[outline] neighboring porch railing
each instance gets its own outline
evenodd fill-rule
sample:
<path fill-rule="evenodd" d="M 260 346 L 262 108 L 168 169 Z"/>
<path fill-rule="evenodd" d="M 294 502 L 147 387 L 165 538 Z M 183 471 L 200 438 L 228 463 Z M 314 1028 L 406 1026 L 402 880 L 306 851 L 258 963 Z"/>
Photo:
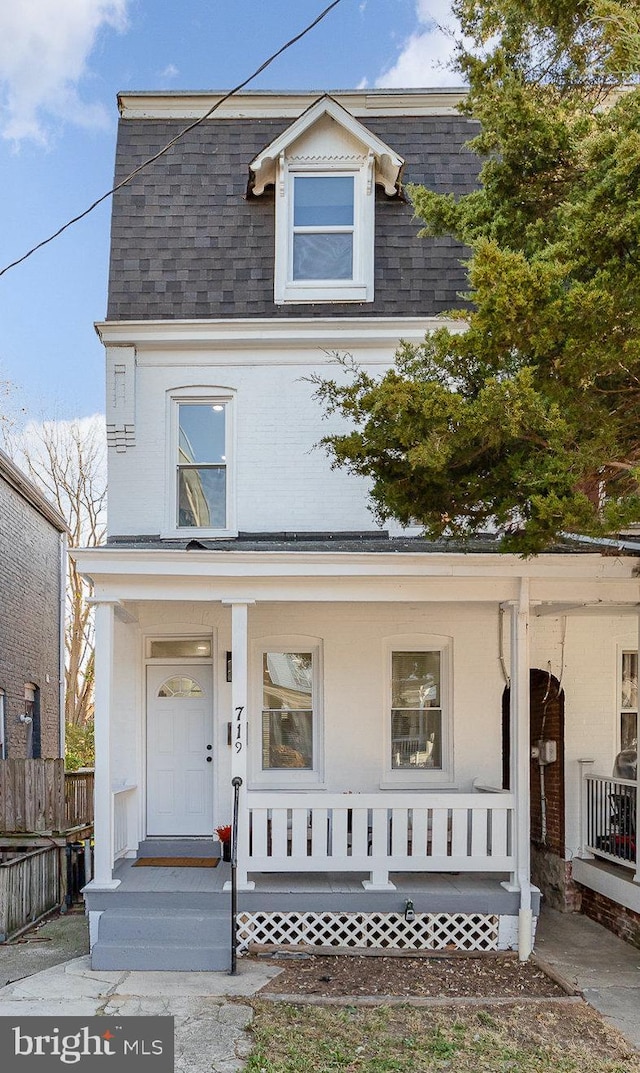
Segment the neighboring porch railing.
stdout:
<path fill-rule="evenodd" d="M 92 824 L 94 817 L 94 769 L 88 769 L 71 772 L 65 772 L 64 779 L 65 809 L 65 820 L 68 828 Z"/>
<path fill-rule="evenodd" d="M 585 843 L 584 849 L 589 853 L 633 869 L 636 865 L 636 852 L 637 782 L 630 780 L 609 778 L 604 776 L 585 774 L 583 799 Z"/>
<path fill-rule="evenodd" d="M 388 886 L 390 872 L 406 871 L 417 872 L 513 872 L 515 867 L 513 830 L 514 800 L 510 793 L 455 793 L 321 794 L 264 793 L 254 792 L 248 795 L 249 818 L 247 872 L 369 872 L 372 887 Z"/>

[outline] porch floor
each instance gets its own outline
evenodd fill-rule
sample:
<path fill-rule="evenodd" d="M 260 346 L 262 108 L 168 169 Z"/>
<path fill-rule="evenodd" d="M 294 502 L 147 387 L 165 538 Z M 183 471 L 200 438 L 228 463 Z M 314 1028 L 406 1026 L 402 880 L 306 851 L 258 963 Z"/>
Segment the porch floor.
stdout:
<path fill-rule="evenodd" d="M 133 858 L 116 861 L 113 876 L 120 881 L 119 892 L 223 893 L 224 884 L 232 878 L 230 864 L 221 861 L 216 868 L 152 867 L 136 867 Z M 249 893 L 280 893 L 284 894 L 309 893 L 380 895 L 388 892 L 365 892 L 361 882 L 368 877 L 368 873 L 299 872 L 295 873 L 250 873 L 249 877 L 255 884 L 255 892 L 240 892 L 245 896 Z M 507 874 L 441 873 L 401 872 L 389 874 L 398 891 L 407 897 L 417 893 L 433 895 L 488 894 L 503 889 L 500 883 L 509 879 Z"/>

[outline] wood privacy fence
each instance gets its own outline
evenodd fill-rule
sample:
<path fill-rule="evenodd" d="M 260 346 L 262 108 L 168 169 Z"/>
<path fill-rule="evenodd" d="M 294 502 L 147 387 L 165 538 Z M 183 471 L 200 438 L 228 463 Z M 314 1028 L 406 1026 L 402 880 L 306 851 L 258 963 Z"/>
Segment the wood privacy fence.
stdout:
<path fill-rule="evenodd" d="M 65 775 L 63 759 L 10 759 L 0 760 L 0 834 L 62 832 L 76 826 L 90 824 L 93 820 L 93 772 L 78 772 Z"/>
<path fill-rule="evenodd" d="M 61 872 L 62 851 L 58 846 L 36 850 L 0 864 L 0 943 L 5 941 L 60 903 L 62 899 Z"/>

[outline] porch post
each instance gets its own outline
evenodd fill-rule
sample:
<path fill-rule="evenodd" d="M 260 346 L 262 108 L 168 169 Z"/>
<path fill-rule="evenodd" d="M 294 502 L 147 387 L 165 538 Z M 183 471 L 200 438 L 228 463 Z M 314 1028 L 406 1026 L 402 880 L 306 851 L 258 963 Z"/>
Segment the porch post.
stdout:
<path fill-rule="evenodd" d="M 512 790 L 515 802 L 515 849 L 516 871 L 512 878 L 513 886 L 520 891 L 519 929 L 519 959 L 526 962 L 532 951 L 532 924 L 530 862 L 530 648 L 529 625 L 530 587 L 528 578 L 522 577 L 520 581 L 520 592 L 518 601 L 513 604 L 511 610 L 511 680 L 510 697 Z"/>
<path fill-rule="evenodd" d="M 120 885 L 120 880 L 113 880 L 113 798 L 111 782 L 110 728 L 113 670 L 114 626 L 114 602 L 96 601 L 95 606 L 95 684 L 94 699 L 95 743 L 94 874 L 91 888 L 114 889 Z"/>
<path fill-rule="evenodd" d="M 636 861 L 636 870 L 634 876 L 634 881 L 640 884 L 640 853 L 638 850 L 638 817 L 640 802 L 640 764 L 637 763 L 636 772 L 636 796 L 634 816 L 635 851 Z M 637 668 L 638 685 L 640 685 L 640 615 L 638 618 L 638 645 Z M 640 743 L 639 739 L 640 725 L 640 709 L 636 717 L 637 721 L 636 726 L 636 754 L 638 760 L 638 755 Z"/>
<path fill-rule="evenodd" d="M 248 881 L 249 825 L 247 794 L 248 764 L 247 751 L 248 693 L 248 606 L 256 602 L 249 599 L 231 599 L 222 601 L 223 605 L 231 607 L 232 632 L 232 751 L 231 768 L 232 778 L 237 776 L 242 779 L 239 798 L 238 818 L 237 867 L 237 880 L 238 890 L 252 890 L 256 884 Z"/>

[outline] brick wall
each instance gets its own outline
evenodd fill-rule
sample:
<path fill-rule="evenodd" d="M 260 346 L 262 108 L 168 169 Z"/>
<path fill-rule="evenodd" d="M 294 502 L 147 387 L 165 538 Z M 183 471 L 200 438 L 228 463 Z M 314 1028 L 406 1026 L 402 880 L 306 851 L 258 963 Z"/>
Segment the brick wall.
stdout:
<path fill-rule="evenodd" d="M 7 754 L 13 757 L 26 757 L 28 746 L 28 727 L 18 720 L 24 709 L 24 684 L 32 681 L 39 689 L 42 757 L 59 756 L 59 667 L 60 535 L 54 526 L 0 476 L 0 688 L 5 691 Z"/>
<path fill-rule="evenodd" d="M 582 912 L 596 922 L 602 925 L 622 939 L 640 949 L 640 914 L 620 905 L 601 894 L 582 886 L 578 885 L 582 899 Z"/>
<path fill-rule="evenodd" d="M 565 851 L 564 822 L 565 809 L 564 796 L 564 696 L 558 693 L 558 683 L 555 677 L 542 670 L 532 670 L 530 676 L 530 716 L 531 746 L 536 745 L 539 739 L 557 742 L 557 760 L 544 766 L 544 788 L 546 800 L 546 836 L 543 840 L 542 786 L 539 761 L 532 759 L 530 767 L 531 799 L 531 838 L 533 844 L 563 858 Z"/>

